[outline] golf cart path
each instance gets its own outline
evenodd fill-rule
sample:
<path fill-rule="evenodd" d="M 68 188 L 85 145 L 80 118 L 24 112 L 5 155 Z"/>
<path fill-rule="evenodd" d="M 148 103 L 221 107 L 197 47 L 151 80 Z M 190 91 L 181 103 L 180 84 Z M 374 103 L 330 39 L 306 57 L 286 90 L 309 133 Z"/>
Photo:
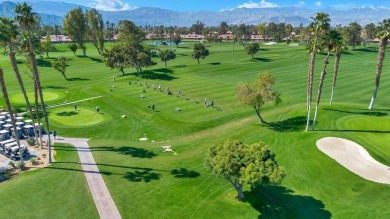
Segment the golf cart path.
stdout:
<path fill-rule="evenodd" d="M 120 219 L 121 216 L 113 200 L 101 175 L 93 157 L 91 151 L 87 142 L 90 139 L 60 137 L 57 137 L 57 141 L 56 139 L 55 142 L 68 143 L 74 145 L 77 150 L 84 173 L 91 193 L 99 214 L 101 219 Z"/>
<path fill-rule="evenodd" d="M 316 142 L 318 149 L 330 157 L 349 170 L 354 173 L 365 179 L 376 182 L 386 184 L 390 184 L 390 168 L 383 164 L 375 160 L 363 147 L 356 143 L 352 141 L 346 139 L 333 137 L 326 137 L 320 139 Z"/>

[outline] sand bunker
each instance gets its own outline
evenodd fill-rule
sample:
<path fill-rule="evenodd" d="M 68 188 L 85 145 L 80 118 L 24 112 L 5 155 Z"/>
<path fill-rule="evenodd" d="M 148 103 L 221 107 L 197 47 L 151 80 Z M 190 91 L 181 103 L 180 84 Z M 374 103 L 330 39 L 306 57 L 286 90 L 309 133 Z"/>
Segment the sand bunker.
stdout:
<path fill-rule="evenodd" d="M 335 160 L 340 164 L 352 172 L 356 174 L 365 179 L 379 183 L 390 184 L 390 168 L 380 163 L 370 156 L 369 154 L 363 147 L 352 141 L 345 139 L 333 137 L 324 137 L 326 138 L 319 139 L 316 143 L 318 148 L 324 153 Z"/>

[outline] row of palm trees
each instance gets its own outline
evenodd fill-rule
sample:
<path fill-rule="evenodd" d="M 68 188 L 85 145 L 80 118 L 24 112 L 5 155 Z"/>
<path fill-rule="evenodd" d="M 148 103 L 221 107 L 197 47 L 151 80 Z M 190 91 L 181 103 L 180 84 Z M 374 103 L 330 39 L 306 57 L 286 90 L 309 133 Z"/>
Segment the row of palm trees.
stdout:
<path fill-rule="evenodd" d="M 32 7 L 25 2 L 21 4 L 18 3 L 14 10 L 17 15 L 12 19 L 4 17 L 0 17 L 0 41 L 4 44 L 8 46 L 9 54 L 9 59 L 21 89 L 31 118 L 35 124 L 34 114 L 20 74 L 15 56 L 15 49 L 16 41 L 22 30 L 27 33 L 28 46 L 26 49 L 27 54 L 30 64 L 34 85 L 35 115 L 39 124 L 40 124 L 39 101 L 40 101 L 48 135 L 48 151 L 49 163 L 51 163 L 51 144 L 49 123 L 43 96 L 41 84 L 32 43 L 32 30 L 38 23 L 38 19 L 37 14 L 32 11 Z M 4 72 L 0 67 L 0 84 L 3 95 L 11 120 L 15 133 L 16 131 L 16 123 L 8 95 L 4 79 Z M 36 143 L 39 142 L 42 149 L 42 135 L 39 134 L 40 138 L 39 140 L 36 134 Z M 17 144 L 20 151 L 20 145 L 18 136 L 16 133 Z M 35 126 L 34 125 L 34 132 L 36 133 Z"/>
<path fill-rule="evenodd" d="M 333 52 L 335 57 L 333 77 L 332 87 L 331 90 L 330 105 L 332 105 L 338 72 L 341 55 L 347 48 L 341 33 L 336 30 L 330 28 L 330 18 L 328 14 L 321 12 L 314 17 L 312 17 L 312 22 L 308 27 L 314 32 L 307 49 L 310 54 L 310 59 L 308 71 L 307 100 L 307 116 L 306 131 L 309 131 L 310 122 L 312 99 L 313 79 L 315 62 L 316 60 L 316 54 L 325 50 L 328 52 L 324 60 L 319 83 L 315 109 L 312 125 L 313 131 L 315 128 L 322 91 L 324 81 L 326 74 L 326 68 L 329 63 L 329 57 L 331 52 Z M 368 109 L 372 109 L 376 98 L 379 85 L 385 52 L 389 37 L 390 37 L 390 19 L 388 19 L 379 24 L 376 36 L 381 39 L 378 54 L 375 87 L 374 92 Z"/>

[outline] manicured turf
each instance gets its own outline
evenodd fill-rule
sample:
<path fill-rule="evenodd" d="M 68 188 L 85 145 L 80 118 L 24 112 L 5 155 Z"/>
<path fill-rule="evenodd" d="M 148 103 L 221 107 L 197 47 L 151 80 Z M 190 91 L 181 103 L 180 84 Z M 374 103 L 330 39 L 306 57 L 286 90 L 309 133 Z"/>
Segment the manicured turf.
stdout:
<path fill-rule="evenodd" d="M 90 116 L 82 127 L 70 124 L 83 125 L 81 113 L 75 114 L 72 105 L 49 109 L 52 128 L 61 136 L 92 138 L 90 144 L 96 161 L 123 218 L 293 218 L 390 218 L 390 211 L 386 204 L 390 200 L 389 185 L 383 185 L 365 180 L 355 175 L 318 150 L 315 144 L 316 140 L 325 136 L 343 137 L 357 142 L 368 150 L 372 156 L 386 165 L 390 165 L 390 151 L 387 144 L 390 140 L 388 125 L 390 103 L 386 94 L 390 91 L 390 63 L 385 60 L 379 93 L 373 110 L 367 110 L 374 86 L 377 50 L 375 46 L 357 49 L 342 55 L 333 107 L 329 105 L 333 57 L 329 66 L 321 103 L 316 131 L 303 132 L 306 122 L 306 89 L 308 58 L 303 46 L 288 46 L 281 44 L 271 46 L 261 45 L 261 50 L 252 61 L 239 44 L 234 47 L 230 43 L 206 44 L 211 54 L 198 64 L 191 56 L 193 42 L 187 42 L 176 49 L 177 59 L 168 62 L 167 68 L 156 58 L 157 65 L 144 70 L 137 78 L 142 84 L 161 85 L 163 90 L 169 87 L 173 95 L 135 84 L 137 76 L 134 69 L 126 69 L 126 75 L 122 76 L 118 71 L 106 68 L 94 48 L 90 44 L 87 51 L 88 57 L 76 57 L 62 44 L 57 46 L 58 52 L 49 54 L 54 57 L 65 55 L 70 58 L 66 80 L 50 66 L 51 59 L 40 60 L 41 77 L 46 91 L 58 92 L 66 95 L 48 105 L 79 100 L 102 95 L 103 97 L 78 104 L 82 113 L 89 111 Z M 266 142 L 275 153 L 280 164 L 286 169 L 287 175 L 281 186 L 247 189 L 248 202 L 239 202 L 234 199 L 235 191 L 227 181 L 211 175 L 203 166 L 206 150 L 210 145 L 223 142 L 228 138 L 238 138 L 250 143 L 260 141 Z M 253 110 L 238 105 L 235 90 L 239 81 L 253 81 L 258 73 L 266 69 L 277 77 L 276 86 L 282 94 L 282 102 L 279 106 L 266 105 L 262 112 L 269 125 L 261 125 Z M 11 95 L 20 93 L 5 55 L 2 60 Z M 320 54 L 317 59 L 314 89 L 315 96 L 324 55 Z M 35 174 L 50 179 L 41 182 L 43 186 L 55 180 L 56 174 L 49 175 L 43 170 Z M 90 118 L 98 116 L 94 110 L 96 106 L 100 107 L 104 121 L 92 124 Z M 215 105 L 223 110 L 203 106 L 203 100 L 215 100 Z M 53 209 L 68 208 L 71 204 L 60 200 L 61 204 L 52 204 Z M 29 185 L 28 173 L 19 175 L 20 184 Z M 176 154 L 161 151 L 163 145 L 171 145 Z M 142 142 L 137 140 L 145 135 L 152 141 Z M 7 205 L 7 211 L 15 211 L 17 205 Z M 7 190 L 0 183 L 0 194 Z M 182 96 L 176 97 L 178 89 L 182 89 Z M 82 190 L 84 185 L 80 184 L 74 185 Z M 154 111 L 149 108 L 153 103 L 156 107 Z M 35 196 L 44 197 L 33 190 Z M 62 170 L 75 174 L 79 172 Z M 178 113 L 176 107 L 182 108 Z"/>
<path fill-rule="evenodd" d="M 52 102 L 56 100 L 64 98 L 65 94 L 53 91 L 46 91 L 43 93 L 45 102 L 49 103 Z M 11 102 L 17 104 L 25 105 L 25 101 L 24 97 L 22 93 L 18 93 L 11 96 L 10 99 Z M 34 98 L 34 93 L 32 92 L 28 92 L 27 94 L 30 101 L 33 102 Z"/>
<path fill-rule="evenodd" d="M 1 196 L 0 200 L 1 210 L 1 218 L 98 218 L 98 213 L 88 189 L 88 186 L 80 165 L 77 152 L 73 146 L 62 144 L 56 144 L 56 162 L 49 167 L 19 174 L 11 179 L 0 184 Z"/>
<path fill-rule="evenodd" d="M 103 122 L 107 122 L 113 118 L 109 115 L 101 112 L 97 112 L 93 109 L 78 106 L 76 111 L 74 110 L 73 105 L 69 105 L 65 108 L 63 107 L 55 109 L 50 110 L 51 114 L 50 113 L 50 118 L 57 123 L 70 127 L 77 127 L 90 126 L 98 124 Z"/>

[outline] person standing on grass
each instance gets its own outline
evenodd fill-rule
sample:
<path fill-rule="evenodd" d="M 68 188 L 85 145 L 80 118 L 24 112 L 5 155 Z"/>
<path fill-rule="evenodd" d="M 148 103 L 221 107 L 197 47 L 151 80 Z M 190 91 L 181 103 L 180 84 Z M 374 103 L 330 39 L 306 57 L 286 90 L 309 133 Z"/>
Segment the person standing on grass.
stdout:
<path fill-rule="evenodd" d="M 54 129 L 53 134 L 54 140 L 56 140 L 57 133 Z"/>
<path fill-rule="evenodd" d="M 152 109 L 154 112 L 155 107 L 154 103 L 153 105 L 152 103 Z"/>
<path fill-rule="evenodd" d="M 77 112 L 77 106 L 78 105 L 74 104 L 74 108 Z"/>

